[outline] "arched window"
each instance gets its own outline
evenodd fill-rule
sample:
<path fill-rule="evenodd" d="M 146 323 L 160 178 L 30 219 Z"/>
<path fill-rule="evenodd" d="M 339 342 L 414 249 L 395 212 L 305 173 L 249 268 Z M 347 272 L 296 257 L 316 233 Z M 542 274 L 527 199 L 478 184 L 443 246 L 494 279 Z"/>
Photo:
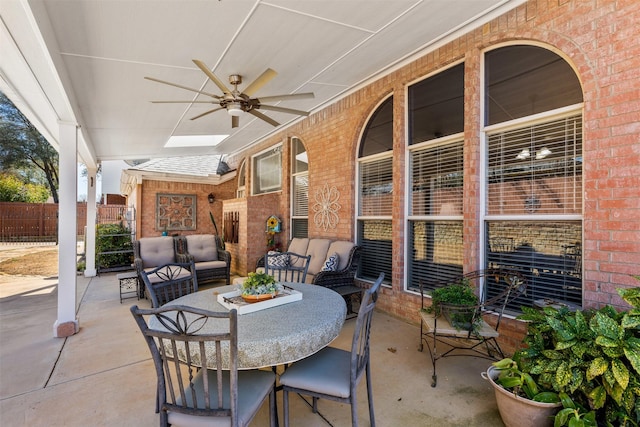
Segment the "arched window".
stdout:
<path fill-rule="evenodd" d="M 363 248 L 363 252 L 359 266 L 358 277 L 370 280 L 375 280 L 381 271 L 385 273 L 385 281 L 391 281 L 392 275 L 392 203 L 393 177 L 392 173 L 393 125 L 393 98 L 389 96 L 376 110 L 371 117 L 365 129 L 359 148 L 358 169 L 359 173 L 358 190 L 357 241 Z"/>
<path fill-rule="evenodd" d="M 485 265 L 517 268 L 526 274 L 528 281 L 527 294 L 514 302 L 511 308 L 517 312 L 522 305 L 533 306 L 542 304 L 548 299 L 581 306 L 582 299 L 582 92 L 579 80 L 567 62 L 554 52 L 538 46 L 514 45 L 491 50 L 485 54 L 484 81 L 484 140 L 483 212 Z M 491 295 L 491 282 L 487 288 Z"/>
<path fill-rule="evenodd" d="M 290 142 L 291 148 L 291 226 L 291 238 L 298 237 L 303 238 L 308 237 L 308 199 L 309 177 L 309 169 L 307 153 L 305 146 L 299 138 L 293 137 Z"/>
<path fill-rule="evenodd" d="M 246 195 L 246 170 L 245 166 L 247 161 L 243 160 L 239 168 L 238 173 L 238 182 L 236 194 L 236 198 L 244 198 Z"/>

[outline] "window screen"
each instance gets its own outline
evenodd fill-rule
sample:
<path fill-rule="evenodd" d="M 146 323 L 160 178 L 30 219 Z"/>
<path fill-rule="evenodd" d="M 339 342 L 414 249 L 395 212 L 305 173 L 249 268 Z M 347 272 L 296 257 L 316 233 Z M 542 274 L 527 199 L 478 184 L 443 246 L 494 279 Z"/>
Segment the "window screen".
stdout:
<path fill-rule="evenodd" d="M 281 160 L 281 155 L 280 146 L 274 149 L 257 155 L 253 158 L 253 193 L 254 195 L 277 191 L 281 190 L 282 167 Z"/>

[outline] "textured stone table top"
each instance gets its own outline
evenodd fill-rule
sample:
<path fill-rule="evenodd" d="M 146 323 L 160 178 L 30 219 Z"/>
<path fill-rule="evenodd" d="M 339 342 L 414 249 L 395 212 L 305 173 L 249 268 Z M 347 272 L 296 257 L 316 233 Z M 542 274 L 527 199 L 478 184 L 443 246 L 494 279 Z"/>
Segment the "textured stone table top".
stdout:
<path fill-rule="evenodd" d="M 294 362 L 315 353 L 326 346 L 338 336 L 343 325 L 346 313 L 346 305 L 344 299 L 334 291 L 320 286 L 297 283 L 285 283 L 303 294 L 302 300 L 238 316 L 238 369 L 252 369 L 279 365 Z M 237 286 L 231 285 L 197 292 L 177 299 L 165 305 L 185 305 L 213 311 L 228 311 L 217 302 L 217 295 L 235 290 Z M 149 325 L 153 329 L 159 329 L 156 319 L 152 318 Z M 211 356 L 216 354 L 212 344 L 206 351 Z M 204 332 L 214 332 L 215 324 L 202 330 Z"/>

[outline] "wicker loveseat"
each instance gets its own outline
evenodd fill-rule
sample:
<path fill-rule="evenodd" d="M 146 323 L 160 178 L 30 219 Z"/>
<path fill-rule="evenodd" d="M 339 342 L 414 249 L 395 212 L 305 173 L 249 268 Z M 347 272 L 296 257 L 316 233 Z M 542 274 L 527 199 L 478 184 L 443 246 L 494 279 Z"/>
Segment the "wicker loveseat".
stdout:
<path fill-rule="evenodd" d="M 331 288 L 348 285 L 354 285 L 354 280 L 361 254 L 361 247 L 349 241 L 332 241 L 328 239 L 293 238 L 290 243 L 287 252 L 298 254 L 311 257 L 305 282 Z M 336 254 L 338 260 L 335 270 L 327 270 L 325 267 L 330 256 Z M 256 271 L 264 271 L 264 256 L 257 261 Z"/>

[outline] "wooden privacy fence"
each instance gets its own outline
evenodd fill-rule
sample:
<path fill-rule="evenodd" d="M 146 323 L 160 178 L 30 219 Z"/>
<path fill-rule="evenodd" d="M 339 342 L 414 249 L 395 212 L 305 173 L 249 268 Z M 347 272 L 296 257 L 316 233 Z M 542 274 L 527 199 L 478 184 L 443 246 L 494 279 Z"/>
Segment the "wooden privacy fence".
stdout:
<path fill-rule="evenodd" d="M 58 204 L 50 203 L 28 203 L 0 202 L 0 242 L 33 242 L 44 241 L 57 242 L 58 216 Z M 117 223 L 125 219 L 127 207 L 123 205 L 98 205 L 97 210 L 97 223 Z M 86 223 L 87 204 L 83 202 L 77 204 L 77 236 L 84 236 Z"/>

